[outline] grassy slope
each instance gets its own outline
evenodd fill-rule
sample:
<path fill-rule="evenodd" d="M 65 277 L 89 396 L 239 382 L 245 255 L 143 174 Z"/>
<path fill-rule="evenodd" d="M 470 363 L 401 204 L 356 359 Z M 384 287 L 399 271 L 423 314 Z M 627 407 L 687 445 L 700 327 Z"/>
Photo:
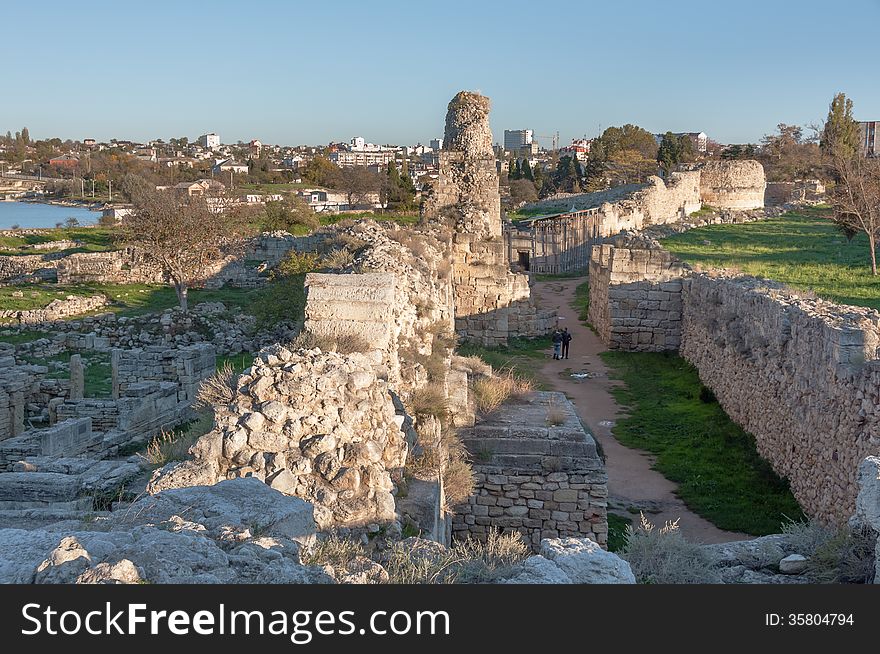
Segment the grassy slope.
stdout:
<path fill-rule="evenodd" d="M 21 250 L 22 246 L 48 242 L 52 241 L 69 240 L 79 241 L 83 243 L 81 247 L 62 250 L 67 253 L 97 251 L 102 251 L 113 249 L 110 230 L 105 228 L 95 227 L 80 227 L 78 228 L 57 228 L 41 230 L 36 234 L 29 234 L 18 236 L 0 236 L 0 255 L 37 254 L 42 254 L 55 251 L 37 250 L 31 249 Z"/>
<path fill-rule="evenodd" d="M 880 308 L 880 279 L 871 276 L 867 238 L 859 234 L 850 243 L 825 216 L 826 212 L 820 209 L 806 209 L 795 213 L 789 213 L 774 219 L 741 225 L 713 225 L 674 235 L 663 241 L 664 247 L 686 262 L 706 268 L 719 267 L 738 269 L 747 274 L 779 281 L 801 290 L 813 291 L 821 297 L 841 303 Z"/>
<path fill-rule="evenodd" d="M 779 532 L 780 524 L 787 518 L 798 519 L 803 515 L 785 480 L 780 479 L 756 452 L 753 438 L 730 420 L 712 396 L 701 398 L 702 385 L 695 369 L 678 356 L 670 353 L 640 353 L 606 352 L 601 355 L 614 375 L 626 384 L 613 391 L 616 401 L 629 409 L 630 415 L 618 422 L 613 431 L 615 437 L 625 445 L 650 451 L 657 456 L 656 469 L 679 486 L 678 494 L 691 509 L 722 529 L 759 535 Z"/>

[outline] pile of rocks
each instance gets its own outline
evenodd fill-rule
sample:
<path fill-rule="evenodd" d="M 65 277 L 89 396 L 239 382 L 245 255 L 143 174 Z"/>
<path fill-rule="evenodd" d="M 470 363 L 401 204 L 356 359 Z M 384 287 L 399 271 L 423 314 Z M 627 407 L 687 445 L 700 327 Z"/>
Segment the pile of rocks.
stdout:
<path fill-rule="evenodd" d="M 318 349 L 293 351 L 277 344 L 261 351 L 252 367 L 239 376 L 227 404 L 215 405 L 216 429 L 202 437 L 192 448 L 195 460 L 169 465 L 157 472 L 147 489 L 153 493 L 170 488 L 213 483 L 225 478 L 254 477 L 287 494 L 307 499 L 315 504 L 315 516 L 319 526 L 355 526 L 395 520 L 392 474 L 398 474 L 405 462 L 409 446 L 401 429 L 405 416 L 397 414 L 386 382 L 377 378 L 375 358 L 359 353 L 343 355 Z"/>

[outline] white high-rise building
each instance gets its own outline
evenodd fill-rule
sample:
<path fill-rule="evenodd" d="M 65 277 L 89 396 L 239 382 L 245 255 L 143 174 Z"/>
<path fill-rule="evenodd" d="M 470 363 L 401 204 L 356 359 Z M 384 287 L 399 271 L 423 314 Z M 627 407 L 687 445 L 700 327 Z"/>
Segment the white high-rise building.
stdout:
<path fill-rule="evenodd" d="M 209 133 L 199 137 L 198 142 L 201 146 L 207 149 L 217 149 L 220 145 L 220 137 L 215 133 Z"/>

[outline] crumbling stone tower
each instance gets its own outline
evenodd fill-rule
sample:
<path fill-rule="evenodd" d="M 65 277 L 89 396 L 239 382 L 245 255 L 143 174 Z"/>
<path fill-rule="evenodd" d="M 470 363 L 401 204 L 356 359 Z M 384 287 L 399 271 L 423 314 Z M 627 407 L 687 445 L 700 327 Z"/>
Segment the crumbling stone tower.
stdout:
<path fill-rule="evenodd" d="M 546 333 L 555 323 L 555 315 L 537 310 L 531 302 L 527 275 L 511 273 L 502 233 L 499 182 L 488 117 L 490 108 L 489 98 L 473 92 L 461 91 L 448 104 L 443 149 L 440 154 L 439 179 L 432 195 L 423 205 L 423 219 L 429 223 L 438 223 L 452 229 L 453 287 L 456 327 L 458 335 L 490 345 L 505 344 L 509 336 L 523 335 L 532 336 Z"/>

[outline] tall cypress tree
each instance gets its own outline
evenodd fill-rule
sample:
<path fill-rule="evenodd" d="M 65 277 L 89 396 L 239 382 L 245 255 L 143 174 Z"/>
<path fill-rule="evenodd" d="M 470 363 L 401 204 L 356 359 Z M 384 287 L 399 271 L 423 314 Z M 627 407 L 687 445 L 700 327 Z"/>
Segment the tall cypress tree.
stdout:
<path fill-rule="evenodd" d="M 524 159 L 521 168 L 521 177 L 530 181 L 534 182 L 534 178 L 530 164 L 528 159 Z"/>

